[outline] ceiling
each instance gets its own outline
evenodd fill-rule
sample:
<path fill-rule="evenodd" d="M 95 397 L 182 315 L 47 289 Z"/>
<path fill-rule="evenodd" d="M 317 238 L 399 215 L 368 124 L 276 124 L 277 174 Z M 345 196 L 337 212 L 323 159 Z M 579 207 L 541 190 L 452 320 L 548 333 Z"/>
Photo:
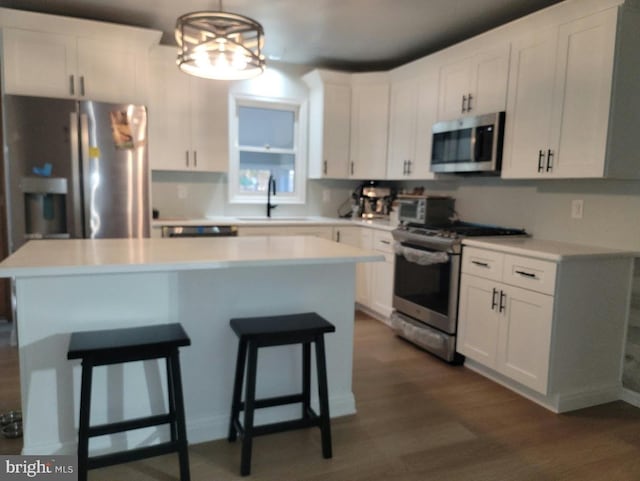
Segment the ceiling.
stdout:
<path fill-rule="evenodd" d="M 354 71 L 388 69 L 418 58 L 532 12 L 556 3 L 561 0 L 225 0 L 222 5 L 224 11 L 246 15 L 262 23 L 265 31 L 265 56 L 269 59 L 292 63 Z M 219 0 L 0 0 L 0 6 L 5 7 L 120 23 L 163 30 L 162 44 L 173 44 L 173 30 L 176 18 L 184 13 L 200 10 L 218 10 Z"/>

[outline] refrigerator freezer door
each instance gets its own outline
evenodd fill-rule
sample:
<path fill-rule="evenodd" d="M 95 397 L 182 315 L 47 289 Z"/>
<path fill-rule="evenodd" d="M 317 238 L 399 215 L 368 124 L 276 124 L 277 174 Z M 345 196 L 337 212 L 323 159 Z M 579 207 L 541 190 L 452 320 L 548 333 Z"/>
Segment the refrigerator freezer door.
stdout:
<path fill-rule="evenodd" d="M 7 95 L 3 99 L 5 114 L 4 125 L 6 153 L 5 160 L 8 209 L 9 247 L 10 252 L 14 252 L 30 238 L 36 237 L 41 232 L 28 232 L 27 220 L 34 217 L 33 202 L 40 202 L 42 206 L 64 205 L 64 208 L 48 209 L 39 209 L 38 213 L 45 217 L 63 215 L 66 221 L 66 233 L 56 232 L 82 238 L 82 226 L 81 211 L 75 207 L 82 205 L 77 186 L 79 181 L 78 162 L 78 145 L 76 133 L 75 114 L 78 105 L 73 100 Z M 67 192 L 33 192 L 28 186 L 38 179 L 66 179 Z M 39 223 L 35 221 L 30 229 L 36 228 Z M 47 222 L 55 220 L 47 217 Z"/>
<path fill-rule="evenodd" d="M 146 107 L 142 106 L 119 104 L 109 104 L 83 100 L 80 104 L 80 128 L 84 208 L 85 238 L 132 238 L 149 237 L 150 229 L 149 184 Z"/>

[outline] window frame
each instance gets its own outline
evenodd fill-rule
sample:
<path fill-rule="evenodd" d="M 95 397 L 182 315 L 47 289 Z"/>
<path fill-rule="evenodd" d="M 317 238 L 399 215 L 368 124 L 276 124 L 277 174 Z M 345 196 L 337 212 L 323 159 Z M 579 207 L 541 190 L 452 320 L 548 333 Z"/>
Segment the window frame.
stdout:
<path fill-rule="evenodd" d="M 229 127 L 229 155 L 228 192 L 230 204 L 264 204 L 266 200 L 266 193 L 262 192 L 249 193 L 240 191 L 239 186 L 240 155 L 241 149 L 239 143 L 239 107 L 253 107 L 267 109 L 281 109 L 294 111 L 294 139 L 293 148 L 295 176 L 294 187 L 294 193 L 284 193 L 278 192 L 275 200 L 276 204 L 302 204 L 306 203 L 307 159 L 307 102 L 302 100 L 264 97 L 235 93 L 230 93 Z M 265 152 L 280 153 L 282 149 L 263 149 L 252 147 L 247 147 L 241 151 L 254 152 Z"/>

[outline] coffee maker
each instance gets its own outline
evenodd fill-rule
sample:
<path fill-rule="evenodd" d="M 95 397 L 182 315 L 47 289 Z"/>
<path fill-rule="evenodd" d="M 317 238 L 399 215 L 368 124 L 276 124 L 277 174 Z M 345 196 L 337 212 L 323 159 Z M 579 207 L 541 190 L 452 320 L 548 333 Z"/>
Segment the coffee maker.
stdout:
<path fill-rule="evenodd" d="M 361 184 L 354 192 L 352 196 L 353 200 L 353 217 L 360 217 L 366 219 L 388 219 L 395 193 L 391 187 L 379 185 L 374 181 L 369 181 Z"/>

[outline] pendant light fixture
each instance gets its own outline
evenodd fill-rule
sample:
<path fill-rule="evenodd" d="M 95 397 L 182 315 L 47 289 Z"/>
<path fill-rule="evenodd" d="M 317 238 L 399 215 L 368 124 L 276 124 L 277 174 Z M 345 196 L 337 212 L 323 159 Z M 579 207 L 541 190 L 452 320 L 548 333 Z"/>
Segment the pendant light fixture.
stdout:
<path fill-rule="evenodd" d="M 247 17 L 222 11 L 222 0 L 219 1 L 219 11 L 202 11 L 189 13 L 178 17 L 174 34 L 179 48 L 176 65 L 185 73 L 204 78 L 226 80 L 245 79 L 257 76 L 263 72 L 265 67 L 264 57 L 261 53 L 264 41 L 264 32 L 261 24 Z"/>

